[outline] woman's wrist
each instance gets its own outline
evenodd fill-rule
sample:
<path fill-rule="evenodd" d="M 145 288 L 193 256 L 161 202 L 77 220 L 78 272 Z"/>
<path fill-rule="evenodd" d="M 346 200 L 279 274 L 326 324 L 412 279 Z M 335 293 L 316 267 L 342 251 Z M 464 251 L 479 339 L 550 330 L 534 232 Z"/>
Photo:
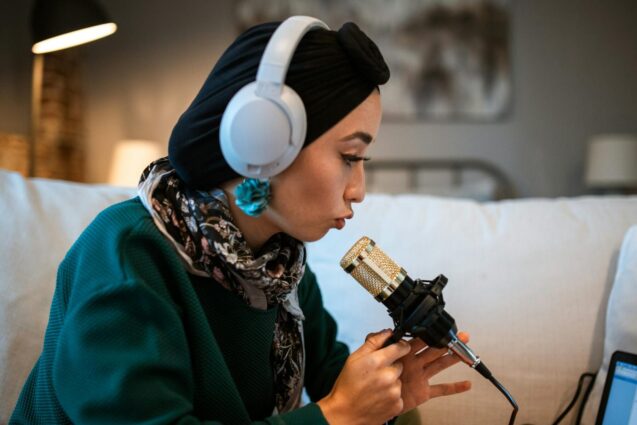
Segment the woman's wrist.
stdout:
<path fill-rule="evenodd" d="M 330 425 L 353 424 L 353 418 L 350 417 L 351 413 L 344 403 L 339 402 L 339 400 L 331 393 L 316 403 L 320 408 L 326 420 Z"/>

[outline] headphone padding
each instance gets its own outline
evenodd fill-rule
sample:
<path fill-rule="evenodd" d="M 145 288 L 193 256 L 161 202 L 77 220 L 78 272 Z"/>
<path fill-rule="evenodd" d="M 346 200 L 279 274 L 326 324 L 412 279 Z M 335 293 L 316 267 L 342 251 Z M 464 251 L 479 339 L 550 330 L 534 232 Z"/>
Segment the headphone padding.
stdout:
<path fill-rule="evenodd" d="M 287 86 L 283 86 L 282 92 L 272 98 L 256 95 L 258 83 L 254 82 L 244 87 L 232 97 L 222 117 L 220 132 L 221 150 L 228 164 L 239 174 L 248 177 L 264 179 L 278 174 L 291 164 L 302 147 L 306 132 L 306 117 L 302 101 L 296 92 Z"/>

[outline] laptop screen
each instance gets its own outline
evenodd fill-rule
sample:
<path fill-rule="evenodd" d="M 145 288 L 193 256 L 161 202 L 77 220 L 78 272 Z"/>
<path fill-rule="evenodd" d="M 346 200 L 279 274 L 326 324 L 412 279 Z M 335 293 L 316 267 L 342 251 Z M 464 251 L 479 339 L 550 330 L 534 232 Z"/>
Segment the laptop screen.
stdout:
<path fill-rule="evenodd" d="M 618 360 L 616 363 L 604 414 L 602 425 L 637 425 L 637 365 Z"/>

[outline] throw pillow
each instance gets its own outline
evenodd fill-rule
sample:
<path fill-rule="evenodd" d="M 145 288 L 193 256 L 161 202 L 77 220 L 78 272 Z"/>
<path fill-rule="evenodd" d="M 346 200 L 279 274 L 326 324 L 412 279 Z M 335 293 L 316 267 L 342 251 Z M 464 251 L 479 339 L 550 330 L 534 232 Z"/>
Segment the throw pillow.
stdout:
<path fill-rule="evenodd" d="M 637 225 L 630 227 L 624 238 L 617 265 L 617 270 L 608 303 L 606 319 L 604 349 L 603 360 L 582 416 L 582 425 L 594 425 L 604 386 L 610 360 L 614 351 L 621 350 L 637 354 Z"/>

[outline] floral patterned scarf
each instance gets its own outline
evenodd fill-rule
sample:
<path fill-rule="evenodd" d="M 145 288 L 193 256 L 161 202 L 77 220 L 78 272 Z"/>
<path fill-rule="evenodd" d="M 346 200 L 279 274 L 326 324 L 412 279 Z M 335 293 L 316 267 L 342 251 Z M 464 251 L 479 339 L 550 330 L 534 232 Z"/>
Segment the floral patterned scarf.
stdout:
<path fill-rule="evenodd" d="M 279 305 L 275 326 L 271 357 L 274 368 L 275 398 L 274 414 L 287 412 L 299 407 L 304 375 L 303 314 L 299 305 L 297 289 L 305 269 L 305 248 L 301 242 L 284 233 L 279 233 L 270 238 L 256 254 L 252 252 L 240 231 L 233 222 L 227 198 L 222 190 L 196 191 L 186 187 L 165 157 L 150 164 L 143 172 L 138 188 L 139 196 L 159 229 L 174 245 L 190 273 L 209 277 L 239 297 L 247 304 L 255 308 L 264 309 Z"/>

